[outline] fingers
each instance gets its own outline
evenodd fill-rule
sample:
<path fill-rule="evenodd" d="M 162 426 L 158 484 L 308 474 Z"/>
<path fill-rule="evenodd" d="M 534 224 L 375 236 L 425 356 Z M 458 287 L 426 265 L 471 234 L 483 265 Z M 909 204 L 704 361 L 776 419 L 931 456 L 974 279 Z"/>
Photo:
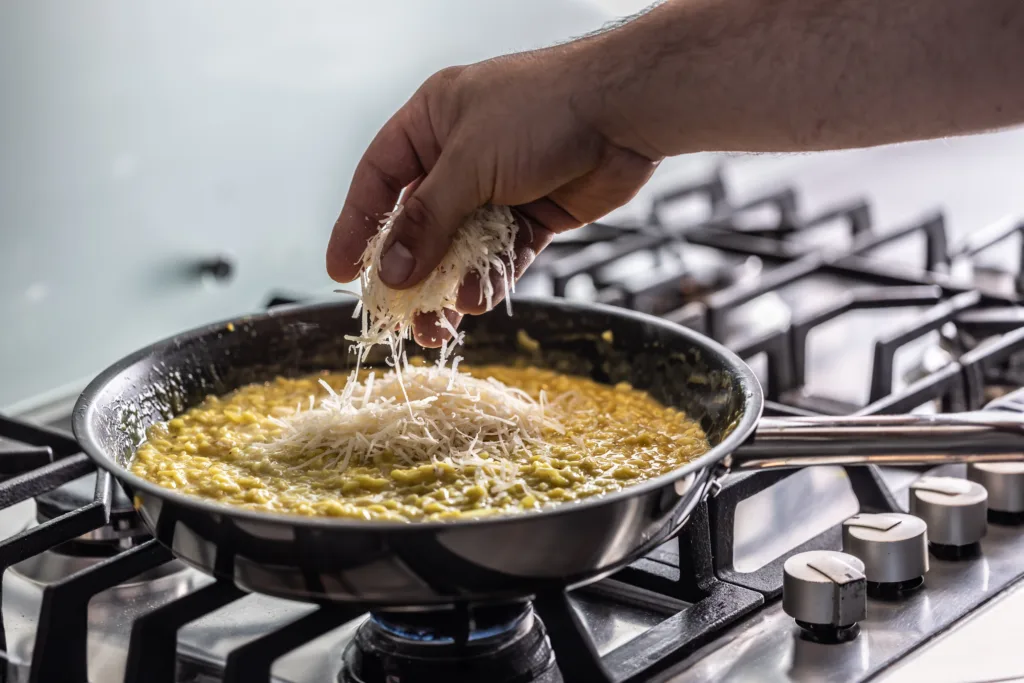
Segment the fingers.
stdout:
<path fill-rule="evenodd" d="M 580 226 L 579 222 L 553 202 L 547 198 L 514 208 L 520 228 L 516 236 L 513 281 L 518 280 L 526 269 L 535 259 L 537 254 L 547 246 L 556 234 Z M 476 315 L 486 312 L 488 304 L 482 294 L 480 277 L 474 273 L 466 277 L 457 297 L 456 307 L 459 312 Z M 492 305 L 497 306 L 507 295 L 505 279 L 499 273 L 492 270 L 490 274 L 490 281 L 493 288 Z"/>
<path fill-rule="evenodd" d="M 442 325 L 438 324 L 438 315 L 434 313 L 419 313 L 414 320 L 413 333 L 414 341 L 421 346 L 427 348 L 436 348 L 441 346 L 442 342 L 452 338 L 451 332 Z M 444 314 L 453 328 L 457 327 L 463 316 L 455 311 L 445 309 Z"/>
<path fill-rule="evenodd" d="M 547 231 L 551 236 L 580 227 L 584 224 L 555 201 L 547 197 L 512 208 L 514 212 L 524 219 L 520 224 L 526 233 L 532 230 L 535 234 L 540 229 L 540 235 Z M 548 245 L 546 240 L 542 246 Z"/>
<path fill-rule="evenodd" d="M 528 217 L 528 225 L 533 226 L 533 236 L 523 229 L 517 235 L 515 270 L 515 280 L 519 279 L 541 250 L 548 245 L 556 234 L 580 227 L 586 222 L 591 222 L 627 202 L 654 171 L 658 163 L 629 151 L 613 147 L 606 150 L 602 157 L 603 162 L 600 167 L 564 185 L 544 199 L 517 207 L 516 211 Z M 460 313 L 479 315 L 489 309 L 482 293 L 480 278 L 472 273 L 465 280 L 457 298 L 456 307 Z M 506 296 L 506 284 L 500 274 L 492 271 L 489 278 L 493 289 L 492 305 L 498 305 Z"/>
<path fill-rule="evenodd" d="M 436 144 L 428 125 L 424 126 L 419 121 L 419 106 L 411 101 L 390 119 L 378 133 L 367 149 L 355 170 L 350 188 L 340 215 L 334 226 L 327 250 L 326 263 L 329 276 L 339 282 L 349 282 L 358 276 L 361 266 L 360 260 L 367 242 L 377 231 L 380 219 L 394 208 L 402 189 L 426 173 L 436 158 Z"/>
<path fill-rule="evenodd" d="M 382 254 L 380 276 L 385 284 L 394 289 L 405 289 L 419 283 L 439 264 L 450 246 L 456 232 L 462 226 L 469 214 L 488 200 L 483 194 L 477 173 L 477 167 L 470 156 L 450 147 L 444 151 L 433 168 L 415 191 L 406 200 Z"/>

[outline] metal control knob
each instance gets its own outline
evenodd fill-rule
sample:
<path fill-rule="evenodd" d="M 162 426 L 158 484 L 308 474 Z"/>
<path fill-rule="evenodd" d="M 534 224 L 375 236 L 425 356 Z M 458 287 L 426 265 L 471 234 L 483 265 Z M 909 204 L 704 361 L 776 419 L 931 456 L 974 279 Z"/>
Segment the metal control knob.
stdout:
<path fill-rule="evenodd" d="M 866 617 L 866 581 L 863 561 L 840 551 L 807 551 L 789 558 L 784 564 L 783 591 L 783 610 L 797 621 L 805 638 L 819 643 L 837 643 L 851 641 L 859 632 L 858 622 Z"/>
<path fill-rule="evenodd" d="M 987 529 L 987 505 L 988 495 L 984 487 L 977 483 L 954 477 L 922 477 L 910 486 L 909 512 L 926 522 L 929 547 L 933 555 L 942 559 L 960 559 L 976 555 L 979 550 L 979 541 L 985 536 Z"/>
<path fill-rule="evenodd" d="M 994 523 L 1005 524 L 1019 524 L 1024 522 L 1024 463 L 1008 462 L 1004 463 L 973 463 L 968 466 L 967 479 L 984 487 L 988 493 L 988 519 Z"/>
<path fill-rule="evenodd" d="M 892 599 L 923 585 L 923 577 L 929 567 L 927 540 L 927 527 L 924 521 L 912 515 L 897 513 L 860 514 L 850 518 L 843 525 L 843 550 L 861 560 L 864 564 L 869 596 Z"/>

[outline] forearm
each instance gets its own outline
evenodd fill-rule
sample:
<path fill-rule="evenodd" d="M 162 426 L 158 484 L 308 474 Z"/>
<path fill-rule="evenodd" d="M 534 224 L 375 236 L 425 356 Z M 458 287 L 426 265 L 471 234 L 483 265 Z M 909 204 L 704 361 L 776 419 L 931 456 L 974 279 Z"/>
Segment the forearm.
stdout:
<path fill-rule="evenodd" d="M 706 150 L 795 151 L 855 147 L 984 131 L 1024 122 L 1024 3 L 1019 0 L 673 0 L 625 25 L 581 42 L 575 52 L 590 65 L 594 97 L 580 112 L 616 143 L 652 157 Z"/>

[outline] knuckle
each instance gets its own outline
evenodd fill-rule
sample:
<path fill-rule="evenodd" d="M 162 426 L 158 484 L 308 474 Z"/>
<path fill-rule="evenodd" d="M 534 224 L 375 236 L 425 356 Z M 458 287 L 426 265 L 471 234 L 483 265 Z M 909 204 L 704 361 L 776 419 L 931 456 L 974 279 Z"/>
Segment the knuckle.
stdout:
<path fill-rule="evenodd" d="M 439 93 L 446 93 L 453 89 L 453 86 L 458 82 L 466 67 L 456 66 L 442 69 L 429 76 L 421 87 L 421 91 L 429 95 L 435 95 Z"/>
<path fill-rule="evenodd" d="M 421 118 L 428 123 L 434 137 L 443 142 L 448 136 L 459 118 L 459 113 L 464 107 L 465 98 L 462 94 L 463 88 L 459 85 L 465 80 L 463 75 L 467 67 L 449 67 L 435 73 L 425 81 L 413 99 L 417 108 L 425 115 Z"/>

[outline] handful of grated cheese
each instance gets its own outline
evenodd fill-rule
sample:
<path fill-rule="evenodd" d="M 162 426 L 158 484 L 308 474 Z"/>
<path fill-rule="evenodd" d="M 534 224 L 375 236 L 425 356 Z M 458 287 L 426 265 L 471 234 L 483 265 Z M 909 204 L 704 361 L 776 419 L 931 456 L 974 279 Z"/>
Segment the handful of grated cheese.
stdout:
<path fill-rule="evenodd" d="M 518 475 L 518 461 L 528 462 L 528 446 L 545 448 L 542 434 L 546 430 L 565 431 L 543 396 L 537 401 L 521 390 L 504 385 L 493 378 L 481 379 L 443 366 L 445 353 L 438 365 L 417 367 L 406 364 L 400 370 L 392 369 L 379 376 L 372 372 L 364 382 L 352 375 L 341 393 L 320 381 L 329 394 L 318 403 L 285 419 L 274 420 L 282 429 L 282 434 L 270 443 L 253 445 L 264 452 L 286 455 L 300 452 L 309 456 L 293 467 L 311 467 L 342 471 L 354 466 L 387 463 L 397 469 L 446 464 L 460 471 L 473 468 L 475 482 L 495 494 L 524 482 Z"/>
<path fill-rule="evenodd" d="M 384 343 L 390 346 L 393 358 L 400 356 L 403 339 L 410 338 L 414 317 L 419 313 L 438 313 L 440 322 L 454 335 L 454 330 L 441 311 L 445 309 L 454 309 L 459 289 L 466 276 L 475 272 L 481 279 L 481 300 L 491 309 L 495 292 L 490 275 L 493 270 L 504 280 L 507 292 L 512 293 L 514 284 L 514 243 L 519 228 L 509 207 L 489 205 L 476 209 L 456 233 L 452 244 L 440 264 L 419 284 L 409 289 L 397 290 L 388 287 L 380 280 L 379 272 L 383 248 L 403 207 L 400 203 L 381 223 L 380 229 L 369 241 L 362 257 L 361 285 L 363 294 L 355 315 L 362 315 L 360 336 L 348 338 L 357 343 L 356 351 L 364 357 L 372 345 Z M 506 297 L 506 304 L 511 315 L 511 301 Z"/>
<path fill-rule="evenodd" d="M 519 462 L 528 462 L 529 447 L 545 449 L 544 430 L 564 431 L 543 395 L 537 401 L 524 392 L 492 379 L 480 379 L 458 370 L 459 357 L 450 358 L 452 349 L 463 340 L 442 312 L 453 307 L 465 276 L 475 272 L 481 279 L 481 301 L 492 307 L 495 292 L 490 272 L 497 272 L 511 294 L 514 280 L 514 243 L 519 228 L 509 207 L 489 205 L 476 210 L 460 228 L 442 262 L 417 286 L 404 290 L 390 289 L 378 278 L 384 245 L 403 207 L 399 204 L 369 241 L 362 257 L 362 295 L 355 315 L 362 315 L 360 336 L 348 336 L 358 357 L 357 367 L 340 393 L 322 381 L 328 396 L 289 417 L 275 420 L 283 433 L 272 442 L 254 445 L 264 452 L 283 455 L 301 453 L 307 456 L 295 468 L 315 467 L 343 471 L 353 466 L 388 463 L 396 469 L 445 464 L 462 472 L 471 467 L 475 481 L 494 495 L 524 482 L 519 476 Z M 408 364 L 403 348 L 417 314 L 434 312 L 454 338 L 444 343 L 435 366 L 418 367 Z M 359 380 L 359 367 L 372 345 L 388 344 L 390 369 L 379 376 L 372 372 L 364 382 Z"/>

